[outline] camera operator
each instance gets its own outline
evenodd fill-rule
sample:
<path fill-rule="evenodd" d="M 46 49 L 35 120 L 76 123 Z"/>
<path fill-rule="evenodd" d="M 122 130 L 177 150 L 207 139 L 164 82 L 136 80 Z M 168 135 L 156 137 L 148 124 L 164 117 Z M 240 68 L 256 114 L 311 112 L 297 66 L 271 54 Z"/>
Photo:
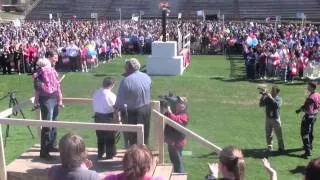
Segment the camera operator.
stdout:
<path fill-rule="evenodd" d="M 0 48 L 0 64 L 2 68 L 3 74 L 7 74 L 7 71 L 10 75 L 11 73 L 11 68 L 9 54 L 10 54 L 9 49 L 9 48 L 3 45 L 1 45 Z"/>
<path fill-rule="evenodd" d="M 182 163 L 182 155 L 183 147 L 185 146 L 186 142 L 185 135 L 175 130 L 175 129 L 168 125 L 166 125 L 164 133 L 165 133 L 165 141 L 168 145 L 168 150 L 170 159 L 173 165 L 174 171 L 176 173 L 184 173 L 184 167 Z M 169 103 L 167 106 L 164 114 L 171 119 L 176 122 L 184 126 L 186 126 L 189 120 L 188 114 L 187 111 L 187 102 L 186 98 L 184 98 L 177 96 L 177 100 L 174 105 L 172 111 Z"/>
<path fill-rule="evenodd" d="M 265 124 L 265 128 L 267 147 L 267 151 L 270 152 L 273 150 L 272 145 L 273 129 L 274 129 L 278 142 L 278 152 L 282 152 L 284 151 L 284 147 L 282 131 L 280 116 L 280 107 L 282 103 L 282 99 L 279 95 L 280 90 L 277 86 L 273 86 L 271 92 L 271 94 L 269 93 L 264 89 L 260 89 L 260 94 L 262 95 L 260 99 L 260 104 L 259 102 L 260 107 L 265 107 L 266 117 Z"/>
<path fill-rule="evenodd" d="M 313 140 L 313 128 L 316 121 L 317 115 L 319 108 L 318 102 L 320 97 L 319 93 L 315 92 L 316 87 L 316 83 L 310 82 L 309 81 L 307 89 L 310 94 L 309 95 L 306 99 L 304 104 L 300 108 L 295 111 L 298 115 L 302 110 L 305 114 L 302 119 L 301 124 L 301 131 L 300 131 L 303 144 L 303 145 L 305 152 L 303 155 L 306 159 L 308 157 L 306 156 L 311 156 L 311 152 L 313 148 L 312 144 Z"/>

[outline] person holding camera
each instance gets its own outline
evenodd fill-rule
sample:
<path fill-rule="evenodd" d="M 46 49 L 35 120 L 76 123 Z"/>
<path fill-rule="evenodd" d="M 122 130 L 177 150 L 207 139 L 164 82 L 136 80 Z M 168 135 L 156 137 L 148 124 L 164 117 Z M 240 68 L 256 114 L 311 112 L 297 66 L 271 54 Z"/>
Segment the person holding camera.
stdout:
<path fill-rule="evenodd" d="M 303 155 L 306 159 L 308 157 L 306 156 L 311 156 L 311 152 L 313 148 L 312 144 L 313 140 L 313 128 L 316 121 L 318 110 L 319 112 L 319 105 L 318 103 L 320 99 L 320 94 L 316 92 L 315 93 L 316 85 L 316 84 L 312 82 L 309 82 L 307 88 L 309 94 L 305 101 L 304 105 L 302 105 L 299 109 L 295 110 L 298 115 L 302 110 L 305 114 L 302 119 L 301 124 L 301 131 L 300 131 L 303 144 L 303 145 L 305 152 Z"/>
<path fill-rule="evenodd" d="M 173 169 L 175 173 L 183 173 L 185 172 L 184 167 L 182 161 L 182 154 L 183 148 L 186 144 L 186 142 L 185 135 L 176 130 L 172 127 L 168 125 L 166 125 L 164 133 L 165 135 L 165 141 L 168 145 L 168 150 L 170 159 L 173 165 Z M 170 104 L 168 104 L 164 114 L 171 119 L 176 122 L 184 126 L 188 125 L 189 117 L 187 111 L 187 99 L 182 97 L 177 96 L 177 100 L 173 106 L 173 110 L 171 110 Z"/>
<path fill-rule="evenodd" d="M 265 124 L 265 128 L 267 147 L 267 151 L 270 152 L 274 149 L 272 147 L 273 129 L 274 129 L 278 142 L 278 151 L 283 153 L 284 149 L 284 145 L 282 131 L 280 116 L 280 107 L 282 103 L 282 99 L 279 95 L 280 90 L 277 86 L 273 86 L 270 94 L 265 89 L 261 89 L 260 92 L 261 96 L 259 105 L 261 106 L 259 107 L 265 107 L 266 117 Z"/>

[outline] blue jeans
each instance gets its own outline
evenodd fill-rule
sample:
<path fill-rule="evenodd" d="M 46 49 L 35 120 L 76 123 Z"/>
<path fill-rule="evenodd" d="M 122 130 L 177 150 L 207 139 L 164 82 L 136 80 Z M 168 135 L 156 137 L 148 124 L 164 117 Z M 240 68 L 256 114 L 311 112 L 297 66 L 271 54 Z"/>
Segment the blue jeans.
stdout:
<path fill-rule="evenodd" d="M 58 101 L 56 97 L 52 96 L 46 97 L 48 96 L 40 96 L 39 98 L 42 120 L 55 121 L 58 115 Z M 53 147 L 56 143 L 56 141 L 57 131 L 55 127 L 42 127 L 41 134 L 41 145 L 40 156 L 48 154 Z"/>
<path fill-rule="evenodd" d="M 168 150 L 170 159 L 173 165 L 173 169 L 175 173 L 183 173 L 185 172 L 184 167 L 182 161 L 182 155 L 183 147 L 178 147 L 170 145 L 168 145 Z"/>

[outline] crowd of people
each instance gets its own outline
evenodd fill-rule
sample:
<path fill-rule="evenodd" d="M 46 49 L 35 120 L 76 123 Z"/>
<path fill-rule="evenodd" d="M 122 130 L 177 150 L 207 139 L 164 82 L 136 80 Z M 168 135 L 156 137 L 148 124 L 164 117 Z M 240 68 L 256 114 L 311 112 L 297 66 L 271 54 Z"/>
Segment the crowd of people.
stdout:
<path fill-rule="evenodd" d="M 157 19 L 151 20 L 142 20 L 141 24 L 133 21 L 123 20 L 121 24 L 117 21 L 83 21 L 75 19 L 71 19 L 67 21 L 53 21 L 48 22 L 34 21 L 27 22 L 18 27 L 9 23 L 0 25 L 0 44 L 1 50 L 0 63 L 4 73 L 10 73 L 13 68 L 17 73 L 24 72 L 33 72 L 38 59 L 44 57 L 45 53 L 48 49 L 55 49 L 59 55 L 59 59 L 57 66 L 59 70 L 76 71 L 88 71 L 88 67 L 95 67 L 100 62 L 107 61 L 121 55 L 123 53 L 130 54 L 134 53 L 151 54 L 151 45 L 153 41 L 162 40 L 162 30 L 161 20 Z M 296 75 L 302 77 L 304 68 L 311 62 L 320 60 L 320 36 L 318 26 L 314 25 L 281 24 L 265 23 L 261 24 L 253 22 L 231 23 L 233 22 L 222 24 L 222 22 L 216 21 L 182 20 L 169 20 L 167 26 L 167 39 L 177 41 L 179 34 L 177 28 L 182 29 L 182 35 L 191 34 L 191 53 L 196 54 L 212 54 L 230 49 L 234 47 L 242 49 L 247 69 L 248 79 L 281 77 L 283 81 L 292 81 Z"/>
<path fill-rule="evenodd" d="M 136 23 L 131 22 L 121 25 L 116 21 L 110 22 L 85 22 L 73 20 L 64 23 L 54 22 L 47 23 L 41 22 L 25 23 L 21 29 L 8 24 L 0 26 L 0 40 L 4 50 L 1 62 L 4 73 L 10 73 L 12 63 L 16 68 L 17 73 L 21 72 L 21 66 L 28 72 L 33 72 L 35 93 L 35 108 L 40 108 L 43 120 L 53 121 L 57 119 L 59 107 L 63 107 L 62 95 L 59 76 L 55 69 L 88 72 L 87 62 L 95 66 L 101 61 L 107 61 L 126 52 L 146 53 L 150 50 L 152 41 L 161 39 L 160 20 L 147 20 L 140 26 Z M 212 46 L 226 47 L 230 50 L 240 47 L 244 56 L 248 79 L 276 77 L 280 76 L 284 81 L 292 81 L 297 74 L 302 76 L 304 68 L 311 62 L 315 63 L 320 60 L 320 38 L 317 27 L 312 25 L 304 27 L 293 25 L 282 25 L 276 28 L 272 25 L 265 25 L 254 23 L 243 24 L 212 22 L 187 21 L 182 24 L 178 21 L 173 20 L 169 22 L 168 34 L 170 39 L 177 40 L 175 27 L 182 25 L 185 32 L 191 32 L 194 49 L 199 41 L 199 52 L 204 53 Z M 97 90 L 93 96 L 93 107 L 95 122 L 106 123 L 143 124 L 145 144 L 148 145 L 149 139 L 151 108 L 150 102 L 152 81 L 148 75 L 140 71 L 140 64 L 137 59 L 133 58 L 125 61 L 123 78 L 119 84 L 117 95 L 111 92 L 115 82 L 112 78 L 108 77 L 103 80 L 101 89 Z M 53 168 L 50 172 L 50 178 L 59 180 L 63 177 L 76 176 L 83 173 L 90 179 L 97 179 L 96 172 L 85 170 L 92 164 L 87 159 L 84 142 L 81 137 L 69 134 L 61 139 L 58 148 L 56 143 L 57 132 L 55 128 L 43 127 L 41 134 L 41 146 L 40 157 L 46 160 L 53 160 L 50 152 L 59 151 L 62 159 L 62 166 Z M 112 175 L 104 179 L 143 179 L 151 164 L 149 151 L 143 146 L 137 146 L 137 136 L 133 133 L 124 133 L 124 144 L 128 150 L 123 163 L 124 170 L 122 174 Z M 284 151 L 284 147 L 279 110 L 281 105 L 280 90 L 276 85 L 270 93 L 263 92 L 259 105 L 266 108 L 266 133 L 267 149 L 272 152 L 272 132 L 274 128 L 278 139 L 279 152 Z M 225 179 L 237 179 L 242 180 L 244 176 L 244 158 L 240 149 L 229 147 L 222 150 L 219 165 L 210 165 L 210 174 L 207 179 L 217 179 L 217 167 Z M 313 127 L 319 107 L 317 103 L 317 96 L 313 97 L 317 85 L 309 82 L 308 87 L 310 94 L 304 104 L 297 112 L 303 111 L 305 115 L 301 125 L 301 135 L 306 157 L 311 155 L 313 135 Z M 182 153 L 186 140 L 184 135 L 166 126 L 165 135 L 165 141 L 168 145 L 169 156 L 174 168 L 174 172 L 181 173 L 185 172 L 182 160 Z M 116 154 L 116 132 L 97 131 L 98 160 L 113 158 Z M 187 99 L 178 95 L 175 107 L 168 106 L 163 113 L 171 119 L 184 126 L 188 125 Z M 314 169 L 319 169 L 315 160 L 310 162 L 308 167 L 310 171 L 306 175 L 306 179 L 313 180 L 312 177 L 318 174 Z M 276 171 L 272 169 L 268 161 L 264 160 L 263 163 L 271 178 L 276 178 Z M 133 166 L 141 164 L 141 169 Z M 80 168 L 80 173 L 75 172 Z"/>

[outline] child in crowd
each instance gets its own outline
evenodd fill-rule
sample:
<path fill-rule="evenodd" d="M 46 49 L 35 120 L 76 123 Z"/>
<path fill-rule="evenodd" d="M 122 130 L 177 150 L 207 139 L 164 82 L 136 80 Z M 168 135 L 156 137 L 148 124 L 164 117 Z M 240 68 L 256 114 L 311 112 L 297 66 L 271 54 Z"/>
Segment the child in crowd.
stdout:
<path fill-rule="evenodd" d="M 97 172 L 87 169 L 92 167 L 92 162 L 87 158 L 87 154 L 85 144 L 83 139 L 79 135 L 71 134 L 73 133 L 68 133 L 61 138 L 59 144 L 59 148 L 61 161 L 62 165 L 54 166 L 49 170 L 48 176 L 48 180 L 99 180 L 99 176 Z"/>
<path fill-rule="evenodd" d="M 40 107 L 39 100 L 39 95 L 40 91 L 37 90 L 41 85 L 41 81 L 36 79 L 40 78 L 39 75 L 40 75 L 42 70 L 45 68 L 52 68 L 51 65 L 50 61 L 46 58 L 42 58 L 37 61 L 37 68 L 34 74 L 33 75 L 35 90 L 36 90 L 34 95 L 35 95 L 34 106 L 34 108 L 38 108 Z"/>
<path fill-rule="evenodd" d="M 129 148 L 125 154 L 122 162 L 123 166 L 123 172 L 119 174 L 115 174 L 109 175 L 104 178 L 104 180 L 163 180 L 163 178 L 159 177 L 150 177 L 145 174 L 150 170 L 152 164 L 153 158 L 151 153 L 149 149 L 144 145 L 138 145 L 134 144 Z"/>
<path fill-rule="evenodd" d="M 168 145 L 168 150 L 170 159 L 173 164 L 175 173 L 184 173 L 184 167 L 182 161 L 182 152 L 184 147 L 186 143 L 185 135 L 177 131 L 173 128 L 171 126 L 167 125 L 165 128 L 165 141 Z M 189 119 L 187 111 L 187 100 L 188 99 L 177 96 L 177 101 L 173 110 L 173 112 L 170 107 L 170 106 L 167 107 L 167 111 L 164 114 L 171 119 L 176 122 L 184 126 L 188 124 Z"/>

